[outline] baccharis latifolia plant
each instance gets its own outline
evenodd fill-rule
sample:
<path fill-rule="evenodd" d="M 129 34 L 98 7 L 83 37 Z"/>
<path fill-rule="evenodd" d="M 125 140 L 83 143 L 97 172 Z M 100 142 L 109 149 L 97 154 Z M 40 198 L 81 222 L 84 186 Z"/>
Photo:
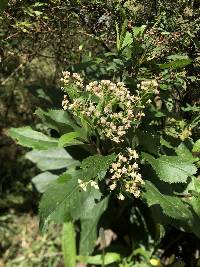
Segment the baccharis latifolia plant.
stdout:
<path fill-rule="evenodd" d="M 184 231 L 190 231 L 200 236 L 200 227 L 193 227 L 196 223 L 198 212 L 197 206 L 199 199 L 199 182 L 195 176 L 198 165 L 198 157 L 190 151 L 192 143 L 190 138 L 190 146 L 180 139 L 176 140 L 176 146 L 170 144 L 170 139 L 159 121 L 159 117 L 153 116 L 154 99 L 160 95 L 159 82 L 155 79 L 140 79 L 131 91 L 122 81 L 116 82 L 109 80 L 88 81 L 82 78 L 80 74 L 64 71 L 61 81 L 64 94 L 61 110 L 54 110 L 44 111 L 39 109 L 36 113 L 50 129 L 54 129 L 60 137 L 55 137 L 33 130 L 29 127 L 11 128 L 10 135 L 23 145 L 34 149 L 26 154 L 29 159 L 36 163 L 43 173 L 33 178 L 37 188 L 44 193 L 40 203 L 39 211 L 41 230 L 45 229 L 50 221 L 61 223 L 71 222 L 75 224 L 79 238 L 77 245 L 77 251 L 82 256 L 91 254 L 95 249 L 98 236 L 98 231 L 101 227 L 110 229 L 115 233 L 127 223 L 127 234 L 135 228 L 143 231 L 138 241 L 130 237 L 127 246 L 132 247 L 134 241 L 142 245 L 145 241 L 145 237 L 151 233 L 151 238 L 158 239 L 163 235 L 164 226 L 170 224 Z M 151 229 L 152 224 L 160 225 L 156 231 Z M 197 151 L 198 141 L 193 144 L 193 151 Z"/>
<path fill-rule="evenodd" d="M 176 112 L 176 103 L 172 101 L 173 95 L 172 88 L 174 80 L 170 80 L 169 72 L 172 67 L 180 69 L 191 63 L 186 57 L 175 57 L 171 62 L 158 65 L 155 69 L 138 68 L 134 77 L 129 77 L 130 66 L 120 76 L 118 68 L 113 75 L 109 74 L 103 79 L 92 78 L 83 71 L 82 74 L 64 71 L 61 80 L 61 88 L 64 94 L 60 109 L 54 109 L 46 110 L 38 109 L 36 113 L 42 121 L 45 127 L 43 132 L 36 131 L 30 127 L 10 128 L 10 135 L 20 144 L 33 149 L 25 156 L 36 164 L 42 173 L 32 179 L 38 190 L 43 193 L 39 207 L 40 227 L 43 232 L 50 222 L 64 223 L 64 233 L 68 238 L 63 238 L 63 249 L 68 251 L 64 258 L 67 263 L 71 255 L 79 255 L 76 259 L 93 264 L 101 264 L 105 266 L 106 262 L 112 263 L 120 260 L 120 255 L 115 253 L 120 248 L 126 255 L 134 255 L 133 250 L 141 246 L 150 248 L 155 254 L 159 243 L 169 225 L 182 231 L 191 232 L 200 237 L 200 227 L 198 221 L 200 217 L 200 182 L 197 178 L 199 163 L 199 140 L 191 134 L 197 125 L 198 117 L 189 123 L 178 118 Z M 138 43 L 134 43 L 129 33 L 126 32 L 122 43 L 118 33 L 118 54 L 123 53 L 127 49 L 135 48 Z M 136 28 L 135 38 L 144 34 L 145 26 L 140 29 Z M 105 241 L 104 232 L 112 233 L 109 241 Z M 69 267 L 75 267 L 75 259 L 71 259 Z M 104 252 L 110 244 L 111 255 Z M 103 257 L 96 255 L 103 248 Z M 190 129 L 190 135 L 183 134 L 186 129 Z M 123 55 L 123 59 L 130 54 L 128 50 Z M 94 259 L 88 256 L 95 253 Z"/>

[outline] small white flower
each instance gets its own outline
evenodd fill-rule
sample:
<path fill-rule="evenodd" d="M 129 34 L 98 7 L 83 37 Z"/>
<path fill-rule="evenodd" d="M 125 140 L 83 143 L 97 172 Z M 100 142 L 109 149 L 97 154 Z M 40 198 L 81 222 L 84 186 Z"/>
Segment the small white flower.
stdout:
<path fill-rule="evenodd" d="M 114 183 L 109 186 L 111 191 L 113 191 L 116 187 L 117 186 L 116 183 Z"/>
<path fill-rule="evenodd" d="M 122 196 L 121 192 L 118 196 L 119 201 L 120 200 L 124 200 L 125 198 L 123 194 Z"/>
<path fill-rule="evenodd" d="M 96 188 L 94 189 L 99 189 L 99 188 L 98 184 L 94 181 L 91 181 L 90 183 L 92 187 Z"/>

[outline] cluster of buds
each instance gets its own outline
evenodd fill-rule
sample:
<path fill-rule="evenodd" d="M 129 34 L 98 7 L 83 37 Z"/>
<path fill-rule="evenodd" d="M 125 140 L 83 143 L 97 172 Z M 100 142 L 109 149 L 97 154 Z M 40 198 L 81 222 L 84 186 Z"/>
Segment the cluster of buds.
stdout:
<path fill-rule="evenodd" d="M 137 124 L 145 114 L 142 111 L 144 107 L 141 103 L 141 98 L 140 94 L 136 95 L 131 95 L 129 91 L 122 82 L 114 83 L 109 80 L 94 81 L 89 83 L 84 89 L 83 80 L 78 73 L 63 72 L 63 78 L 61 79 L 64 85 L 63 88 L 66 92 L 69 84 L 71 91 L 71 86 L 75 86 L 74 90 L 78 89 L 76 92 L 76 97 L 71 98 L 65 94 L 62 104 L 64 110 L 68 110 L 70 112 L 76 117 L 84 116 L 84 117 L 93 128 L 99 135 L 101 139 L 107 138 L 117 143 L 123 142 L 128 131 L 132 126 Z M 144 86 L 146 86 L 145 92 L 141 92 L 145 94 L 152 91 L 152 88 L 157 89 L 157 84 L 154 80 L 149 83 L 144 82 L 140 85 L 144 91 Z"/>
<path fill-rule="evenodd" d="M 98 185 L 95 181 L 91 180 L 87 182 L 84 182 L 80 179 L 78 179 L 78 182 L 79 186 L 84 190 L 82 191 L 87 191 L 87 186 L 90 185 L 90 186 L 96 188 L 94 189 L 99 189 Z"/>
<path fill-rule="evenodd" d="M 159 94 L 158 86 L 158 82 L 154 79 L 155 80 L 149 80 L 141 81 L 141 83 L 137 85 L 137 88 L 145 92 L 148 92 L 153 91 L 154 94 Z"/>
<path fill-rule="evenodd" d="M 72 73 L 72 76 L 71 73 L 67 71 L 64 71 L 62 72 L 63 76 L 61 79 L 61 81 L 64 85 L 65 86 L 69 84 L 73 84 L 74 83 L 77 87 L 82 88 L 83 88 L 83 80 L 80 75 L 81 74 L 76 73 Z"/>
<path fill-rule="evenodd" d="M 110 170 L 111 175 L 109 188 L 110 187 L 111 192 L 117 188 L 121 188 L 123 192 L 124 191 L 134 195 L 137 199 L 140 195 L 140 186 L 145 183 L 144 182 L 139 171 L 138 173 L 139 169 L 137 162 L 138 157 L 139 157 L 136 151 L 130 148 L 127 148 L 126 155 L 126 156 L 121 153 L 118 154 L 116 162 L 112 164 L 112 166 Z M 123 194 L 121 192 L 118 197 L 121 201 L 125 198 Z"/>

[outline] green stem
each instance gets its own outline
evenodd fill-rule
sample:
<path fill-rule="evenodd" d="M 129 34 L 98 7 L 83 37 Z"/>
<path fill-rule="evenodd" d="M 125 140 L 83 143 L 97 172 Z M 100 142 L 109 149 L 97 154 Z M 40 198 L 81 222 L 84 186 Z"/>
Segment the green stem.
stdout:
<path fill-rule="evenodd" d="M 66 222 L 65 224 L 64 222 L 62 233 L 62 249 L 64 260 L 65 267 L 76 267 L 76 235 L 74 227 L 74 224 L 71 222 Z"/>

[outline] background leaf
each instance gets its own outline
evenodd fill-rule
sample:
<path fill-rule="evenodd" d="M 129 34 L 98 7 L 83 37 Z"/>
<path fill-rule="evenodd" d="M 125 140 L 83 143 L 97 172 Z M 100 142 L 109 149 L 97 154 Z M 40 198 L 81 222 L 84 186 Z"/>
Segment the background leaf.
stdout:
<path fill-rule="evenodd" d="M 26 154 L 26 158 L 37 164 L 37 167 L 43 171 L 48 170 L 54 170 L 64 168 L 73 168 L 79 165 L 80 165 L 79 161 L 75 160 L 69 155 L 65 149 L 59 148 L 52 148 L 54 149 L 44 150 L 35 150 L 31 151 Z"/>
<path fill-rule="evenodd" d="M 23 146 L 28 147 L 35 149 L 42 150 L 46 150 L 48 149 L 57 147 L 58 143 L 58 140 L 55 138 L 53 138 L 42 133 L 34 130 L 31 127 L 27 126 L 28 127 L 12 128 L 10 129 L 8 133 L 13 139 L 16 139 L 19 144 Z"/>
<path fill-rule="evenodd" d="M 49 172 L 44 172 L 40 174 L 39 174 L 31 179 L 33 180 L 32 181 L 39 192 L 41 193 L 45 192 L 45 191 L 48 187 L 49 184 L 54 181 L 58 178 L 58 176 L 53 174 Z"/>

